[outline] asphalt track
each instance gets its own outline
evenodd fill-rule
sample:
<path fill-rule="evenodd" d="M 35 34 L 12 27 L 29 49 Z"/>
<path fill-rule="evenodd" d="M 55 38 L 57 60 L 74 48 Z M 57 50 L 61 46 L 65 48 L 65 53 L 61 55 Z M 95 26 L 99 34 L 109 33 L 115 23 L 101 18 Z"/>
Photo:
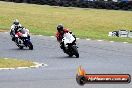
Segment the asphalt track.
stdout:
<path fill-rule="evenodd" d="M 48 37 L 44 36 L 40 36 L 36 35 L 36 36 L 32 35 L 32 41 L 34 46 L 34 50 L 30 50 L 26 49 L 22 50 L 19 50 L 13 42 L 12 42 L 8 33 L 0 33 L 0 57 L 24 59 L 25 60 L 30 60 L 48 64 L 48 66 L 34 69 L 25 69 L 19 70 L 21 69 L 15 70 L 0 70 L 0 88 L 132 88 L 132 84 L 87 84 L 83 86 L 79 86 L 76 82 L 75 78 L 78 66 L 81 65 L 83 66 L 87 73 L 91 73 L 95 74 L 96 73 L 107 74 L 111 73 L 115 74 L 120 73 L 126 73 L 132 75 L 132 44 L 117 43 L 117 42 L 112 43 L 104 41 L 101 42 L 92 40 L 89 41 L 85 40 L 78 40 L 77 44 L 79 45 L 80 58 L 70 58 L 65 54 L 62 51 L 59 47 L 58 43 L 57 43 L 55 38 Z"/>

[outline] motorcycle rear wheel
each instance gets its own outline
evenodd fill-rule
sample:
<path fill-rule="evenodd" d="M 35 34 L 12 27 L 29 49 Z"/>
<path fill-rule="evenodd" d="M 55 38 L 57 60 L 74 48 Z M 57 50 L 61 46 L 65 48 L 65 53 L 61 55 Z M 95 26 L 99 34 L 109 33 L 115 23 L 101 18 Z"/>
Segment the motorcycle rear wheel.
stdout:
<path fill-rule="evenodd" d="M 70 58 L 71 56 L 72 58 L 73 54 L 68 54 Z"/>

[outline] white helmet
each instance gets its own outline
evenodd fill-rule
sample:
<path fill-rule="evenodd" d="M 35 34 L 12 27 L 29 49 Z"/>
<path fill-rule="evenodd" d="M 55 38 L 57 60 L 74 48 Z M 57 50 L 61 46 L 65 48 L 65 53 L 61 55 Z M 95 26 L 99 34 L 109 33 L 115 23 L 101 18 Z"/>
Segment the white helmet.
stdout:
<path fill-rule="evenodd" d="M 17 19 L 15 19 L 13 23 L 15 25 L 19 25 L 19 20 Z"/>

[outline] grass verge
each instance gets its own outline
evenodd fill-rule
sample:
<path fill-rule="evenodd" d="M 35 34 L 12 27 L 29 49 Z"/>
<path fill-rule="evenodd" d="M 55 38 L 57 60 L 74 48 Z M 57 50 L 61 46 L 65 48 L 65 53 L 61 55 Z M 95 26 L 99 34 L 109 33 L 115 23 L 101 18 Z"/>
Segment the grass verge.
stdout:
<path fill-rule="evenodd" d="M 11 68 L 24 67 L 29 67 L 35 65 L 34 63 L 30 61 L 20 60 L 14 59 L 10 59 L 0 58 L 0 68 Z"/>
<path fill-rule="evenodd" d="M 111 10 L 93 9 L 88 9 L 69 7 L 60 7 L 44 5 L 27 4 L 21 3 L 4 2 L 0 2 L 0 29 L 9 30 L 13 20 L 17 18 L 18 19 L 19 19 L 22 24 L 23 25 L 29 29 L 30 31 L 31 32 L 35 34 L 48 35 L 55 35 L 56 29 L 57 24 L 61 23 L 63 24 L 72 31 L 73 31 L 76 36 L 82 38 L 101 39 L 115 41 L 120 41 L 124 42 L 124 41 L 132 43 L 132 39 L 128 38 L 124 38 L 110 37 L 108 36 L 108 32 L 120 29 L 127 29 L 132 30 L 132 11 Z"/>

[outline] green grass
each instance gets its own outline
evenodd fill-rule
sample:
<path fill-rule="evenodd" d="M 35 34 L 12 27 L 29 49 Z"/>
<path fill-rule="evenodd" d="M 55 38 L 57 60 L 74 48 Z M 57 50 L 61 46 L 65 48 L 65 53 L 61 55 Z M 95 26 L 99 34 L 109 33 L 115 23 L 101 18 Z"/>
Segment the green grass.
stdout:
<path fill-rule="evenodd" d="M 22 60 L 12 59 L 8 59 L 0 58 L 0 68 L 10 68 L 23 67 L 29 67 L 34 65 L 33 62 L 29 61 Z"/>
<path fill-rule="evenodd" d="M 43 5 L 27 4 L 20 3 L 0 2 L 0 29 L 9 30 L 10 26 L 12 25 L 12 21 L 17 18 L 18 19 L 19 19 L 22 24 L 23 25 L 29 29 L 30 31 L 31 32 L 35 34 L 50 35 L 55 35 L 56 31 L 56 28 L 57 24 L 61 23 L 65 25 L 66 28 L 68 28 L 73 31 L 76 36 L 82 38 L 100 39 L 109 40 L 120 41 L 124 41 L 131 42 L 132 44 L 132 39 L 128 38 L 122 38 L 112 37 L 108 37 L 108 32 L 120 29 L 127 29 L 132 30 L 132 12 L 130 11 L 109 10 L 95 9 L 91 9 L 75 8 L 67 7 L 69 8 L 63 7 L 59 7 Z"/>

